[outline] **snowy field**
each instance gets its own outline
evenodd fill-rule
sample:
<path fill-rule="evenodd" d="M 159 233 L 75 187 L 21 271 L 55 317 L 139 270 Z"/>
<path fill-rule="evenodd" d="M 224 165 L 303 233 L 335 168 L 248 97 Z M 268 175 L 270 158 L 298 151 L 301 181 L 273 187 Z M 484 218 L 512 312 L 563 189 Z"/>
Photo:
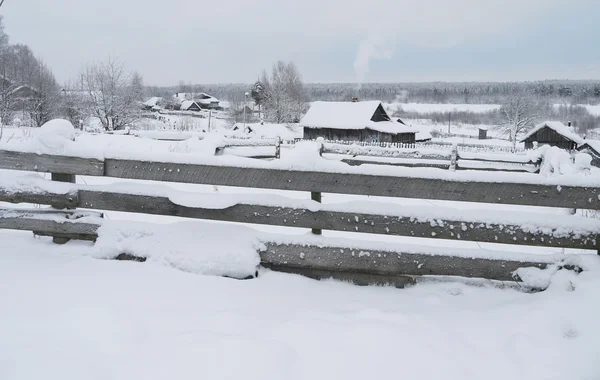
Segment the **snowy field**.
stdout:
<path fill-rule="evenodd" d="M 204 256 L 213 260 L 212 269 L 230 255 L 254 243 L 252 231 L 303 237 L 307 229 L 208 222 L 182 222 L 181 218 L 110 212 L 105 217 L 116 227 L 95 245 L 74 241 L 62 246 L 54 245 L 46 238 L 34 238 L 31 233 L 0 230 L 0 304 L 6 306 L 0 314 L 0 379 L 167 379 L 338 379 L 396 379 L 400 375 L 416 379 L 452 379 L 595 380 L 599 378 L 600 332 L 596 318 L 600 310 L 600 262 L 591 259 L 586 271 L 578 275 L 564 271 L 526 271 L 521 275 L 529 283 L 550 286 L 545 292 L 531 294 L 510 288 L 498 289 L 486 283 L 474 287 L 459 279 L 441 283 L 426 282 L 404 290 L 379 286 L 359 287 L 336 281 L 316 281 L 297 276 L 262 270 L 257 279 L 242 281 L 206 275 Z M 205 150 L 210 140 L 162 141 L 132 136 L 81 134 L 74 143 L 83 147 L 160 157 L 177 152 L 183 160 L 214 154 Z M 441 207 L 460 215 L 475 210 L 482 214 L 531 212 L 551 219 L 568 211 L 562 209 L 323 194 L 323 204 L 370 200 L 383 209 L 401 208 L 437 213 Z M 404 246 L 417 243 L 437 249 L 474 250 L 484 255 L 555 254 L 566 250 L 325 231 L 324 238 L 343 239 L 348 243 Z M 185 184 L 160 183 L 162 190 L 188 194 L 180 202 L 203 205 L 232 196 L 308 199 L 308 193 Z M 101 260 L 103 251 L 125 247 L 163 254 L 163 258 L 142 263 Z M 115 185 L 150 190 L 158 183 L 78 176 L 78 184 L 94 186 Z M 14 147 L 32 141 L 40 130 L 6 129 L 1 143 Z M 127 235 L 128 228 L 139 222 L 165 224 L 165 231 L 155 236 Z M 165 250 L 179 253 L 176 262 L 163 259 Z M 229 230 L 228 239 L 219 246 L 214 240 L 223 236 Z M 0 181 L 16 173 L 0 171 Z M 287 156 L 294 156 L 293 149 L 282 153 L 283 165 Z"/>
<path fill-rule="evenodd" d="M 392 102 L 390 103 L 385 103 L 384 106 L 390 113 L 400 110 L 405 112 L 428 113 L 462 112 L 483 113 L 497 110 L 502 106 L 497 104 L 439 104 L 417 103 L 396 103 Z"/>

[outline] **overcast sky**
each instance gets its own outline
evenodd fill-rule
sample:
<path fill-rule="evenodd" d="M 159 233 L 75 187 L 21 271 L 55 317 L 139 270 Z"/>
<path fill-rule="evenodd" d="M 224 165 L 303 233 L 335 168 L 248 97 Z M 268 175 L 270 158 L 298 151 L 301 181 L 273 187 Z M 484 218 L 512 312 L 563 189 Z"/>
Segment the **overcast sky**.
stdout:
<path fill-rule="evenodd" d="M 120 59 L 128 68 L 139 71 L 147 84 L 176 84 L 180 81 L 199 83 L 253 82 L 259 73 L 278 59 L 296 62 L 306 82 L 494 81 L 552 79 L 600 79 L 600 0 L 229 0 L 223 1 L 185 0 L 6 0 L 0 12 L 12 42 L 26 43 L 49 64 L 60 82 L 74 77 L 84 63 L 114 57 Z"/>

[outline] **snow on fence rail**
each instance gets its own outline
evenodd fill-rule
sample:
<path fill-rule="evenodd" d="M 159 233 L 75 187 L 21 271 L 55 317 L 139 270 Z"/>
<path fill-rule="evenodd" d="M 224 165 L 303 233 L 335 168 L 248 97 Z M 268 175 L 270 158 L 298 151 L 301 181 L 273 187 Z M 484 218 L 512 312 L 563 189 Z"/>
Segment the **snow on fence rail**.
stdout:
<path fill-rule="evenodd" d="M 488 215 L 484 212 L 469 212 L 438 208 L 430 209 L 382 206 L 370 202 L 328 205 L 279 197 L 258 197 L 209 199 L 193 194 L 166 193 L 149 185 L 131 192 L 118 186 L 97 187 L 54 182 L 32 177 L 3 181 L 0 187 L 0 202 L 46 204 L 61 209 L 81 208 L 176 216 L 191 218 L 307 228 L 317 233 L 323 229 L 352 232 L 553 247 L 598 249 L 599 220 L 570 215 L 548 218 L 546 214 L 518 213 Z M 497 182 L 474 179 L 465 182 L 459 179 L 380 175 L 349 171 L 345 172 L 287 169 L 273 165 L 241 166 L 168 162 L 150 162 L 132 158 L 88 158 L 38 154 L 13 151 L 0 151 L 0 169 L 52 172 L 54 181 L 74 182 L 74 175 L 85 175 L 147 180 L 270 189 L 306 191 L 319 201 L 321 192 L 474 202 L 571 208 L 600 209 L 600 186 L 569 184 L 563 186 L 525 181 Z M 513 280 L 515 270 L 522 266 L 544 267 L 551 264 L 563 265 L 568 257 L 507 259 L 501 255 L 464 257 L 454 253 L 429 252 L 428 247 L 391 251 L 381 247 L 363 247 L 358 249 L 343 242 L 329 243 L 324 238 L 315 236 L 314 240 L 287 241 L 280 237 L 265 241 L 266 250 L 260 253 L 263 265 L 273 268 L 317 277 L 334 277 L 372 283 L 376 278 L 401 285 L 414 276 L 428 275 L 480 277 L 497 280 Z M 94 239 L 102 218 L 78 212 L 0 209 L 0 228 L 28 230 L 62 239 Z"/>
<path fill-rule="evenodd" d="M 418 149 L 451 150 L 456 144 L 458 151 L 471 152 L 485 152 L 508 153 L 523 154 L 527 151 L 522 148 L 515 148 L 506 146 L 502 146 L 481 144 L 456 143 L 448 142 L 427 142 L 405 143 L 380 142 L 366 141 L 327 140 L 326 140 L 324 143 L 342 145 L 354 145 L 364 147 L 377 147 L 386 148 L 409 149 Z M 292 143 L 294 144 L 303 141 L 314 141 L 312 140 L 305 140 L 301 138 L 296 138 Z"/>

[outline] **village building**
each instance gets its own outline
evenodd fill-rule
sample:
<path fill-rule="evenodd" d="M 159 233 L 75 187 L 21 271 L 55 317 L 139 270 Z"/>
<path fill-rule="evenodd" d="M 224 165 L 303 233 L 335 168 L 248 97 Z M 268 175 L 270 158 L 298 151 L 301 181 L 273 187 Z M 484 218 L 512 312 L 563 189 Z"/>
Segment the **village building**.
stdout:
<path fill-rule="evenodd" d="M 182 102 L 179 109 L 182 111 L 200 111 L 201 109 L 200 105 L 195 101 L 191 100 L 186 100 Z"/>
<path fill-rule="evenodd" d="M 585 140 L 577 149 L 578 151 L 589 154 L 592 158 L 592 162 L 591 162 L 593 166 L 600 167 L 600 140 Z"/>
<path fill-rule="evenodd" d="M 538 146 L 546 145 L 555 146 L 562 149 L 569 150 L 575 150 L 577 146 L 583 143 L 583 139 L 573 131 L 571 127 L 557 121 L 546 121 L 546 122 L 539 124 L 526 135 L 520 141 L 525 143 L 525 149 L 533 149 L 536 141 Z"/>
<path fill-rule="evenodd" d="M 309 110 L 301 120 L 299 125 L 303 128 L 304 139 L 313 140 L 321 137 L 327 140 L 350 141 L 384 142 L 414 144 L 416 130 L 392 119 L 384 109 L 380 101 L 326 102 L 318 101 L 313 103 Z"/>

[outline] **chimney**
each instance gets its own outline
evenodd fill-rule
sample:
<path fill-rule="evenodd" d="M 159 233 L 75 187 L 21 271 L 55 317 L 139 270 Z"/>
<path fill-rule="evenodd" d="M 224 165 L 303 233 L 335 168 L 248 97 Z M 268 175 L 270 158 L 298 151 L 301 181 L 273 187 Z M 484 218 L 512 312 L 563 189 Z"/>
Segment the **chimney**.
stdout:
<path fill-rule="evenodd" d="M 571 121 L 568 121 L 568 127 L 571 127 L 572 125 Z"/>

